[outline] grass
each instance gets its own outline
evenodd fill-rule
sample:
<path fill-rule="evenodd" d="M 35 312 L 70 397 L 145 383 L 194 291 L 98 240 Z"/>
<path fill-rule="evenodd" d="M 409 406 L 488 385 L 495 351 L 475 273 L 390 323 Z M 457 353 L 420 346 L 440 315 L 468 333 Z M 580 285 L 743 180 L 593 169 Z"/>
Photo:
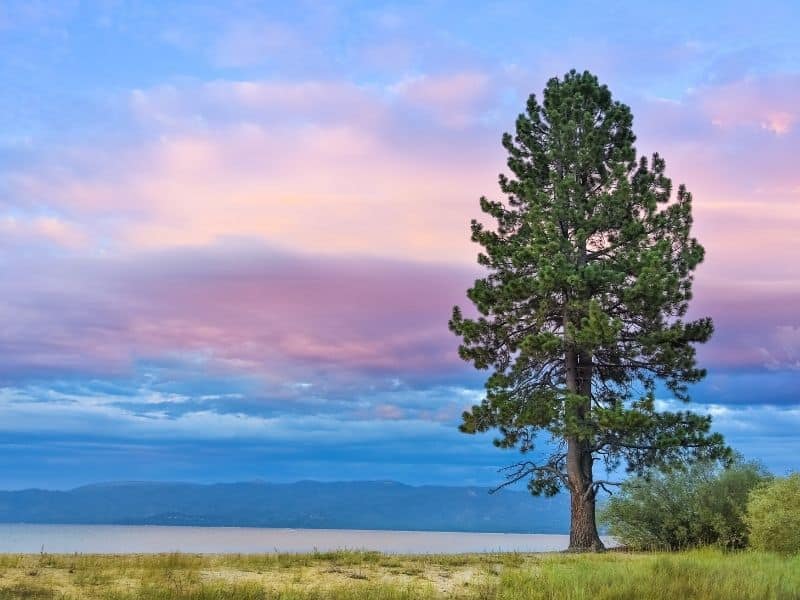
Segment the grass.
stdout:
<path fill-rule="evenodd" d="M 414 599 L 503 600 L 562 599 L 566 600 L 657 599 L 781 599 L 800 598 L 800 558 L 753 552 L 725 553 L 715 549 L 676 553 L 608 553 L 599 555 L 543 554 L 500 554 L 399 556 L 368 552 L 343 552 L 304 554 L 215 555 L 166 554 L 156 555 L 0 555 L 0 599 L 191 600 L 410 600 Z"/>

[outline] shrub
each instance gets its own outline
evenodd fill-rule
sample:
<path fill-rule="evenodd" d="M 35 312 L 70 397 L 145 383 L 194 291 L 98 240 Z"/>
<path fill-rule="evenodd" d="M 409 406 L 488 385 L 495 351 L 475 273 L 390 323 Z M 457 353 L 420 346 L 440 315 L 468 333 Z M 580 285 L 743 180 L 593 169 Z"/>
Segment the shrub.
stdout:
<path fill-rule="evenodd" d="M 751 544 L 754 548 L 785 553 L 800 553 L 800 473 L 795 473 L 787 477 L 775 479 L 759 486 L 751 493 L 747 508 L 746 521 L 748 526 Z"/>
<path fill-rule="evenodd" d="M 757 463 L 745 462 L 740 458 L 725 469 L 715 462 L 701 462 L 681 470 L 651 473 L 646 477 L 637 477 L 624 482 L 618 494 L 611 497 L 600 512 L 600 521 L 608 526 L 609 532 L 627 546 L 636 549 L 679 549 L 709 545 L 716 545 L 727 548 L 740 548 L 747 545 L 747 527 L 744 519 L 750 492 L 769 478 L 767 472 Z"/>

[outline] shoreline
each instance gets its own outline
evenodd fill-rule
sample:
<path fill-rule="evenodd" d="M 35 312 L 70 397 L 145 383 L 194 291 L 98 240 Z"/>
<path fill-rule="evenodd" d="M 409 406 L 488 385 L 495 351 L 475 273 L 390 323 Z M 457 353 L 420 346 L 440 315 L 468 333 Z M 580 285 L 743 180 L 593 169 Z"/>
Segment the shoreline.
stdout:
<path fill-rule="evenodd" d="M 0 524 L 0 553 L 107 554 L 160 554 L 176 552 L 202 555 L 285 553 L 297 554 L 340 551 L 364 551 L 398 555 L 496 553 L 528 553 L 555 552 L 568 549 L 569 536 L 564 534 L 541 534 L 363 530 L 220 527 L 111 525 Z M 614 539 L 604 538 L 606 546 L 616 546 Z"/>

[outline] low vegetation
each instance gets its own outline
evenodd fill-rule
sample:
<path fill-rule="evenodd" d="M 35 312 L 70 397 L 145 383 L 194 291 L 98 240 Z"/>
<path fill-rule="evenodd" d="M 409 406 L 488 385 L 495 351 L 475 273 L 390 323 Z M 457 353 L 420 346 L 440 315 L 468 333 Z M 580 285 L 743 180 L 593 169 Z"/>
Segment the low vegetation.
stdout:
<path fill-rule="evenodd" d="M 750 543 L 754 548 L 785 553 L 800 553 L 800 472 L 784 478 L 777 478 L 756 488 L 750 495 L 746 518 L 750 533 Z"/>
<path fill-rule="evenodd" d="M 637 477 L 624 482 L 619 492 L 610 498 L 599 513 L 600 521 L 607 525 L 610 533 L 628 548 L 642 550 L 674 550 L 713 545 L 730 549 L 747 547 L 748 530 L 745 516 L 751 491 L 770 480 L 768 473 L 759 464 L 738 459 L 726 468 L 715 462 L 699 462 L 686 468 L 665 473 L 655 472 L 646 477 Z"/>
<path fill-rule="evenodd" d="M 632 554 L 617 552 L 593 555 L 545 554 L 395 556 L 368 552 L 344 552 L 295 555 L 230 555 L 208 556 L 178 554 L 160 555 L 0 555 L 0 599 L 207 600 L 384 600 L 441 599 L 482 600 L 617 598 L 668 600 L 674 598 L 739 599 L 800 598 L 800 557 L 758 552 L 726 552 L 708 549 L 677 553 Z"/>

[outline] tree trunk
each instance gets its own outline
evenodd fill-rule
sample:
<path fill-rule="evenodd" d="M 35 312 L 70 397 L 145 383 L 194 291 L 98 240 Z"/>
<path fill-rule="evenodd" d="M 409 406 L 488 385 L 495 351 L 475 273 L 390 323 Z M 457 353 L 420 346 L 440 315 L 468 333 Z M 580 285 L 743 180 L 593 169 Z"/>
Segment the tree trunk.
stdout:
<path fill-rule="evenodd" d="M 570 436 L 567 440 L 567 476 L 571 498 L 570 551 L 602 551 L 604 547 L 597 531 L 595 516 L 595 491 L 593 487 L 593 456 L 588 443 L 582 439 Z M 590 356 L 573 350 L 568 350 L 565 359 L 567 388 L 570 392 L 578 394 L 585 399 L 574 407 L 576 420 L 580 425 L 589 416 L 591 409 L 591 391 L 592 361 Z"/>
<path fill-rule="evenodd" d="M 604 550 L 604 546 L 597 531 L 595 516 L 595 495 L 592 485 L 592 476 L 591 472 L 592 458 L 591 453 L 584 449 L 580 443 L 570 439 L 568 453 L 568 473 L 570 484 L 570 534 L 569 551 L 579 552 Z"/>

